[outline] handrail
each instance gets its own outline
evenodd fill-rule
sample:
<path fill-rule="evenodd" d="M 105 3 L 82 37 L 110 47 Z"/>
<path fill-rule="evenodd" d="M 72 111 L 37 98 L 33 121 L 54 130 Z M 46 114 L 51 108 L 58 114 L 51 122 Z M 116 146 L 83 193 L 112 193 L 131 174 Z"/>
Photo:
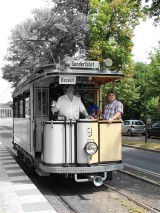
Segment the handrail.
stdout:
<path fill-rule="evenodd" d="M 109 120 L 98 120 L 98 122 L 105 123 L 109 123 L 109 124 L 116 123 L 122 123 L 122 121 L 120 120 L 114 120 L 110 123 L 110 122 L 107 121 Z"/>

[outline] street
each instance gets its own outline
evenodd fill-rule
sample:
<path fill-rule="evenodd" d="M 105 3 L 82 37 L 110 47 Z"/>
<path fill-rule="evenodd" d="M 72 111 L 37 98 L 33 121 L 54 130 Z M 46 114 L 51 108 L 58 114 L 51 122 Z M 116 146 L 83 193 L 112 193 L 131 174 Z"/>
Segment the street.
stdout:
<path fill-rule="evenodd" d="M 124 147 L 123 148 L 123 162 L 140 168 L 150 171 L 160 174 L 160 153 L 157 153 L 149 151 L 134 148 Z"/>

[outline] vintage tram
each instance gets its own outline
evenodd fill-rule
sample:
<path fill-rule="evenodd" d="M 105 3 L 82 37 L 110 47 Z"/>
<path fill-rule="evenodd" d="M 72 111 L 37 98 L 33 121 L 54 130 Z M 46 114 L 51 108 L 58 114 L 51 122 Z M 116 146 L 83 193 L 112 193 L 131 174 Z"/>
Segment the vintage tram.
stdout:
<path fill-rule="evenodd" d="M 122 79 L 124 76 L 121 72 L 111 71 L 107 68 L 101 70 L 98 61 L 81 61 L 73 60 L 69 63 L 63 64 L 50 64 L 38 67 L 32 75 L 27 75 L 18 83 L 13 95 L 14 116 L 13 121 L 13 144 L 17 151 L 18 157 L 28 166 L 34 168 L 39 175 L 61 174 L 67 178 L 72 177 L 78 182 L 92 181 L 96 186 L 100 186 L 107 177 L 112 171 L 123 169 L 122 158 L 121 121 L 115 121 L 110 124 L 101 118 L 93 119 L 86 119 L 80 118 L 79 120 L 53 119 L 51 115 L 51 102 L 63 94 L 63 84 L 75 84 L 75 92 L 83 97 L 86 92 L 90 94 L 90 96 L 97 105 L 102 109 L 102 88 L 104 84 Z"/>

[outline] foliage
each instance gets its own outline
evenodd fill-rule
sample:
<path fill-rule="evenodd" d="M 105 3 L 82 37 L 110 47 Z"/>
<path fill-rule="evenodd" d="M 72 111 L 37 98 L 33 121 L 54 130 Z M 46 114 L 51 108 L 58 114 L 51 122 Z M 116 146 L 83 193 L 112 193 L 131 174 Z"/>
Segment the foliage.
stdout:
<path fill-rule="evenodd" d="M 103 102 L 105 103 L 107 101 L 107 97 L 106 95 L 111 88 L 113 88 L 116 94 L 116 98 L 123 103 L 124 107 L 124 113 L 122 117 L 123 120 L 128 119 L 136 119 L 138 118 L 140 113 L 140 109 L 138 109 L 136 104 L 135 103 L 139 101 L 140 97 L 140 86 L 136 86 L 135 83 L 135 79 L 131 78 L 125 78 L 120 82 L 116 82 L 113 86 L 112 84 L 108 84 L 106 85 L 104 90 L 103 91 L 105 95 L 104 98 Z"/>
<path fill-rule="evenodd" d="M 111 1 L 105 0 L 90 0 L 90 9 L 89 13 L 90 17 L 90 58 L 95 60 L 102 61 L 107 58 L 111 58 L 113 62 L 112 70 L 121 69 L 123 70 L 131 64 L 131 53 L 133 45 L 132 39 L 134 31 L 135 26 L 139 24 L 139 18 L 143 17 L 143 12 L 142 12 L 140 3 L 133 0 L 115 0 Z"/>
<path fill-rule="evenodd" d="M 135 102 L 136 108 L 139 108 L 139 112 L 140 112 L 139 116 L 145 119 L 145 110 L 147 110 L 147 116 L 152 119 L 152 121 L 160 119 L 160 88 L 159 84 L 160 80 L 160 46 L 159 44 L 159 48 L 154 48 L 154 52 L 151 52 L 150 55 L 151 62 L 148 64 L 144 64 L 141 62 L 137 62 L 135 65 L 135 80 L 137 88 L 139 85 L 140 89 L 140 95 L 141 99 L 140 100 Z"/>
<path fill-rule="evenodd" d="M 85 56 L 87 55 L 88 43 L 88 37 L 89 27 L 87 19 L 87 14 L 88 0 L 73 1 L 55 0 L 54 8 L 48 9 L 37 9 L 33 11 L 33 17 L 18 25 L 12 30 L 12 34 L 10 40 L 10 45 L 6 59 L 9 63 L 3 67 L 3 78 L 11 82 L 13 82 L 13 86 L 26 74 L 32 73 L 36 67 L 42 64 L 55 63 L 62 63 L 65 55 L 72 56 L 79 51 L 79 54 Z"/>
<path fill-rule="evenodd" d="M 0 108 L 12 108 L 13 107 L 13 103 L 14 102 L 10 101 L 6 103 L 1 103 L 0 106 Z"/>
<path fill-rule="evenodd" d="M 139 18 L 145 17 L 144 16 L 140 3 L 135 1 L 117 0 L 110 1 L 106 0 L 90 0 L 90 9 L 89 13 L 90 21 L 90 59 L 97 60 L 103 63 L 104 59 L 111 58 L 113 62 L 111 69 L 112 70 L 122 71 L 125 75 L 125 79 L 120 82 L 115 83 L 114 85 L 110 84 L 106 85 L 103 89 L 103 102 L 107 101 L 106 100 L 106 95 L 109 90 L 113 87 L 117 95 L 117 99 L 121 100 L 125 107 L 125 114 L 130 114 L 127 116 L 131 116 L 128 107 L 132 108 L 133 102 L 139 98 L 139 87 L 135 87 L 135 85 L 133 77 L 133 73 L 132 54 L 131 55 L 133 45 L 132 38 L 134 34 L 134 30 L 135 26 L 139 24 Z"/>
<path fill-rule="evenodd" d="M 113 58 L 113 69 L 123 68 L 124 71 L 131 63 L 131 53 L 133 44 L 131 40 L 133 33 L 134 27 L 139 23 L 138 18 L 143 16 L 140 6 L 140 4 L 132 0 L 119 0 L 109 1 L 91 0 L 89 5 L 89 0 L 82 0 L 78 1 L 74 0 L 53 0 L 54 4 L 54 7 L 50 9 L 37 9 L 33 11 L 33 17 L 18 25 L 12 31 L 12 35 L 10 39 L 10 46 L 6 59 L 9 63 L 3 67 L 3 78 L 13 83 L 13 86 L 26 74 L 32 73 L 36 67 L 42 64 L 53 63 L 62 63 L 65 55 L 74 56 L 78 52 L 79 57 L 94 59 L 102 61 L 107 57 Z M 90 47 L 90 55 L 87 54 Z M 88 20 L 88 11 L 90 19 Z"/>
<path fill-rule="evenodd" d="M 146 11 L 149 15 L 149 17 L 153 17 L 156 25 L 158 23 L 160 22 L 160 0 L 145 0 L 146 4 L 147 3 L 144 7 Z"/>

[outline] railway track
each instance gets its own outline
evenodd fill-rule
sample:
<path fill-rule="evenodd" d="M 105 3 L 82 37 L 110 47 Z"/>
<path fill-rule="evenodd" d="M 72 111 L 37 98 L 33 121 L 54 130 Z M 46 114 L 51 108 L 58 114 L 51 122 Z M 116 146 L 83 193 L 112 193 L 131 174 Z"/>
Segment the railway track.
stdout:
<path fill-rule="evenodd" d="M 95 201 L 96 199 L 99 200 L 96 197 L 96 193 L 99 193 L 100 191 L 101 190 L 103 194 L 103 192 L 112 194 L 113 192 L 116 193 L 113 198 L 114 201 L 115 197 L 116 197 L 120 196 L 121 200 L 124 200 L 124 198 L 129 202 L 128 206 L 125 207 L 128 208 L 128 213 L 130 210 L 129 211 L 130 207 L 132 204 L 136 210 L 139 206 L 140 208 L 139 212 L 145 212 L 156 213 L 160 212 L 159 208 L 153 207 L 141 201 L 135 199 L 130 196 L 126 195 L 126 194 L 121 192 L 117 189 L 109 184 L 105 183 L 104 182 L 100 190 L 98 190 L 100 189 L 95 187 L 91 189 L 91 193 L 95 192 Z M 52 187 L 50 190 L 50 185 L 47 187 L 49 187 L 48 189 L 53 196 L 57 196 L 56 197 L 65 207 L 68 212 L 75 212 L 77 213 L 84 212 L 77 208 L 72 203 L 70 198 L 68 199 L 69 196 L 65 196 L 61 194 L 64 194 L 56 187 Z M 78 195 L 79 199 L 82 200 L 88 200 L 82 195 Z M 92 208 L 91 212 L 97 212 L 95 211 L 94 210 L 94 206 L 93 209 Z M 107 186 L 107 192 L 105 189 Z M 76 192 L 74 196 L 78 196 L 76 194 Z M 99 211 L 102 212 L 104 211 Z M 79 202 L 81 202 L 80 200 Z M 112 202 L 114 202 L 113 200 Z M 105 211 L 103 212 L 105 213 Z M 55 209 L 55 206 L 54 207 Z"/>
<path fill-rule="evenodd" d="M 160 212 L 160 210 L 154 207 L 151 207 L 151 206 L 147 204 L 142 202 L 143 201 L 139 202 L 139 201 L 134 199 L 130 196 L 129 196 L 124 193 L 118 191 L 120 190 L 118 190 L 114 187 L 113 187 L 108 184 L 104 183 L 103 185 L 104 185 L 112 190 L 128 199 L 130 201 L 134 203 L 138 206 L 144 209 L 145 210 L 149 211 L 150 212 L 156 213 Z"/>

